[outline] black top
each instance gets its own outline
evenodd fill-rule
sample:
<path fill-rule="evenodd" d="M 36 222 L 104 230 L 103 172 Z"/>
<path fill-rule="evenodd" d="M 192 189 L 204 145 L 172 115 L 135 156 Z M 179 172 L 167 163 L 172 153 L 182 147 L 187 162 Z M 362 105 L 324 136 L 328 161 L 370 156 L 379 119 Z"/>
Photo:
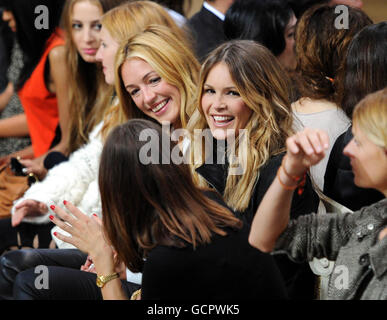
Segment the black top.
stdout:
<path fill-rule="evenodd" d="M 315 277 L 310 268 L 308 263 L 294 263 L 284 254 L 275 254 L 274 257 L 284 279 L 289 297 L 292 299 L 313 299 L 315 295 Z M 252 195 L 248 208 L 242 212 L 235 212 L 236 216 L 242 219 L 247 226 L 251 226 L 252 221 L 260 202 L 276 176 L 277 171 L 281 164 L 284 153 L 271 157 L 271 159 L 260 169 L 260 174 Z M 319 198 L 313 189 L 311 181 L 308 176 L 304 191 L 300 196 L 296 191 L 293 196 L 290 215 L 291 219 L 295 219 L 301 215 L 317 212 L 319 202 Z M 221 195 L 225 189 L 228 167 L 227 162 L 225 165 L 215 164 L 205 164 L 195 170 L 212 185 Z"/>
<path fill-rule="evenodd" d="M 200 62 L 203 62 L 208 54 L 214 49 L 221 44 L 226 41 L 226 38 L 223 29 L 223 21 L 211 12 L 204 7 L 197 13 L 189 19 L 187 25 L 191 30 L 195 39 L 195 50 L 197 57 Z"/>
<path fill-rule="evenodd" d="M 368 206 L 377 202 L 384 198 L 384 195 L 375 189 L 369 189 L 357 187 L 354 183 L 354 176 L 349 158 L 343 154 L 343 150 L 353 137 L 352 132 L 352 126 L 349 129 L 337 138 L 330 154 L 324 178 L 324 194 L 348 208 L 354 211 L 360 210 L 363 206 Z"/>
<path fill-rule="evenodd" d="M 250 246 L 248 242 L 249 227 L 245 226 L 237 230 L 226 228 L 227 236 L 214 235 L 211 244 L 201 245 L 195 249 L 190 245 L 184 248 L 180 248 L 164 246 L 157 246 L 150 252 L 144 265 L 142 283 L 142 299 L 171 299 L 175 300 L 226 299 L 286 299 L 285 289 L 281 276 L 272 256 L 262 252 Z M 217 202 L 223 202 L 218 195 Z M 214 192 L 210 198 L 214 199 Z"/>

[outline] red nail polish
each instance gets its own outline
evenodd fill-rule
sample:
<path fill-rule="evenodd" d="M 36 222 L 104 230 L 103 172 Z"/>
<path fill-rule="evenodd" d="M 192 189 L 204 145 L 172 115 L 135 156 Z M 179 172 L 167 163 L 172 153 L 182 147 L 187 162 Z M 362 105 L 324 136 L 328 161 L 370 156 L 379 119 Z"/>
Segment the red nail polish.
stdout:
<path fill-rule="evenodd" d="M 65 199 L 63 202 L 64 205 L 67 205 L 67 201 Z"/>
<path fill-rule="evenodd" d="M 49 218 L 51 220 L 55 219 L 54 218 L 53 215 L 50 215 Z"/>
<path fill-rule="evenodd" d="M 52 234 L 56 237 L 57 236 L 57 232 L 55 232 Z"/>
<path fill-rule="evenodd" d="M 98 215 L 97 214 L 93 214 L 93 216 L 98 217 Z"/>
<path fill-rule="evenodd" d="M 56 206 L 52 205 L 49 207 L 53 210 L 55 210 L 55 207 Z"/>

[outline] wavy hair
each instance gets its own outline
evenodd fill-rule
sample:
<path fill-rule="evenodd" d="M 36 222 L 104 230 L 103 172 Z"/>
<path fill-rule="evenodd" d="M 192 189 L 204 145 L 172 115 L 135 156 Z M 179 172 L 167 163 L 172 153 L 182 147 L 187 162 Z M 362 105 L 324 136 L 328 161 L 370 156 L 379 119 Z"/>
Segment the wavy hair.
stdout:
<path fill-rule="evenodd" d="M 140 33 L 148 26 L 152 24 L 161 25 L 170 29 L 180 41 L 186 37 L 184 31 L 180 29 L 162 6 L 150 1 L 134 1 L 122 5 L 109 11 L 102 17 L 101 22 L 104 28 L 106 28 L 113 38 L 122 45 L 127 44 L 129 38 L 133 37 L 135 34 Z M 112 107 L 104 118 L 104 125 L 102 129 L 102 135 L 105 139 L 109 131 L 116 125 L 127 121 L 128 113 L 124 112 L 130 102 L 124 101 L 122 106 L 120 103 Z M 120 99 L 131 100 L 124 92 Z M 121 52 L 121 56 L 118 60 L 124 59 Z M 120 74 L 116 81 L 122 76 Z"/>
<path fill-rule="evenodd" d="M 245 171 L 244 175 L 232 175 L 228 174 L 224 196 L 227 204 L 234 210 L 243 211 L 247 208 L 256 182 L 259 176 L 259 169 L 268 161 L 270 157 L 284 150 L 286 138 L 292 133 L 292 120 L 289 96 L 290 81 L 284 69 L 270 51 L 265 47 L 251 40 L 234 40 L 220 46 L 211 53 L 202 66 L 200 73 L 198 91 L 197 111 L 191 119 L 188 126 L 191 136 L 194 136 L 194 129 L 207 129 L 208 125 L 201 104 L 205 82 L 210 71 L 219 63 L 226 64 L 237 89 L 246 106 L 253 111 L 246 127 L 249 147 L 246 153 L 247 158 Z M 196 157 L 200 154 L 200 159 L 204 159 L 203 150 L 201 144 L 192 139 L 191 154 L 195 181 L 201 186 L 208 185 L 194 170 L 203 164 L 203 160 L 198 161 Z M 238 146 L 235 150 L 238 155 Z"/>
<path fill-rule="evenodd" d="M 103 13 L 125 1 L 126 0 L 67 0 L 62 15 L 62 24 L 63 28 L 67 34 L 66 41 L 66 53 L 69 76 L 70 126 L 69 151 L 72 152 L 88 141 L 88 135 L 95 125 L 102 121 L 106 108 L 106 98 L 100 98 L 111 95 L 109 87 L 105 82 L 101 67 L 95 63 L 88 63 L 83 60 L 79 54 L 73 41 L 71 36 L 72 28 L 72 14 L 74 5 L 79 2 L 86 1 L 96 5 L 100 8 Z"/>
<path fill-rule="evenodd" d="M 181 97 L 180 106 L 180 121 L 183 127 L 185 127 L 194 110 L 194 105 L 199 69 L 199 64 L 194 55 L 191 45 L 182 32 L 178 33 L 172 29 L 162 25 L 150 25 L 141 32 L 129 38 L 126 44 L 119 49 L 115 64 L 116 71 L 115 72 L 116 80 L 115 87 L 122 109 L 125 114 L 127 119 L 142 118 L 150 120 L 143 112 L 138 109 L 126 89 L 122 79 L 122 66 L 128 59 L 135 58 L 139 58 L 145 61 L 168 83 L 176 87 L 179 91 Z"/>
<path fill-rule="evenodd" d="M 331 7 L 327 5 L 319 5 L 308 9 L 302 16 L 298 22 L 296 29 L 296 44 L 295 48 L 296 52 L 297 66 L 296 71 L 300 74 L 299 81 L 299 90 L 302 96 L 314 99 L 325 99 L 332 102 L 338 103 L 337 84 L 336 77 L 341 71 L 343 67 L 349 44 L 356 34 L 365 27 L 372 24 L 372 20 L 361 10 L 350 7 L 348 7 L 349 19 L 349 29 L 337 29 L 335 22 L 338 16 L 335 12 L 335 7 Z"/>

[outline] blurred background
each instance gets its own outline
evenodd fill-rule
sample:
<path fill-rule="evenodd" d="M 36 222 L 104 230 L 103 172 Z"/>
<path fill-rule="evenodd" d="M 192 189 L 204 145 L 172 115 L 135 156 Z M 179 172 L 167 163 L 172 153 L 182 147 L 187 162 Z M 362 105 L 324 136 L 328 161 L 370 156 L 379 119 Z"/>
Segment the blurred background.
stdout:
<path fill-rule="evenodd" d="M 376 23 L 387 20 L 387 0 L 363 0 L 364 5 L 363 9 L 372 19 L 375 23 Z M 186 8 L 187 16 L 190 17 L 200 9 L 203 2 L 203 0 L 191 0 L 190 3 L 191 3 L 190 8 L 187 5 L 189 1 L 185 0 L 186 4 Z"/>

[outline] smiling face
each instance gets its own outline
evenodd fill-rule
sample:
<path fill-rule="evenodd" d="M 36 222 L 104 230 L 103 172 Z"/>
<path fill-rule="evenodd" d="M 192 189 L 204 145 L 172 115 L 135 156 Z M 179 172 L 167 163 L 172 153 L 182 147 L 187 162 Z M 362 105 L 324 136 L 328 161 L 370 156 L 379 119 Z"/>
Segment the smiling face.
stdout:
<path fill-rule="evenodd" d="M 224 63 L 220 62 L 213 67 L 209 72 L 203 88 L 203 94 L 201 98 L 201 106 L 209 127 L 215 139 L 220 140 L 225 140 L 228 135 L 233 135 L 232 131 L 228 132 L 226 131 L 231 129 L 235 130 L 235 135 L 238 135 L 240 129 L 244 129 L 246 126 L 252 113 L 252 111 L 245 103 L 241 97 L 230 74 L 228 66 Z"/>
<path fill-rule="evenodd" d="M 180 100 L 181 98 L 179 90 L 174 86 L 168 83 L 145 61 L 139 58 L 131 58 L 125 62 L 121 69 L 121 75 L 124 86 L 138 108 L 145 114 L 161 123 L 171 123 L 175 128 L 179 127 L 180 119 Z"/>
<path fill-rule="evenodd" d="M 101 27 L 100 20 L 103 13 L 101 9 L 95 4 L 86 0 L 84 1 L 80 1 L 75 3 L 72 10 L 71 22 L 72 28 L 72 39 L 80 56 L 87 62 L 92 63 L 96 63 L 96 54 L 100 44 L 99 36 Z"/>
<path fill-rule="evenodd" d="M 289 21 L 289 22 L 285 29 L 284 34 L 285 41 L 286 45 L 284 51 L 280 54 L 277 57 L 280 62 L 286 69 L 290 70 L 294 70 L 296 67 L 295 41 L 295 30 L 297 22 L 297 19 L 294 14 Z"/>
<path fill-rule="evenodd" d="M 114 83 L 114 75 L 115 71 L 114 68 L 115 56 L 117 52 L 119 47 L 119 43 L 114 40 L 106 28 L 102 27 L 100 32 L 100 36 L 101 44 L 98 50 L 96 55 L 96 59 L 102 63 L 106 83 L 113 85 Z"/>
<path fill-rule="evenodd" d="M 374 188 L 384 193 L 387 189 L 387 151 L 371 142 L 361 129 L 355 125 L 353 127 L 353 133 L 354 137 L 344 149 L 344 154 L 350 158 L 350 161 L 354 175 L 354 181 L 357 186 L 365 188 Z"/>

